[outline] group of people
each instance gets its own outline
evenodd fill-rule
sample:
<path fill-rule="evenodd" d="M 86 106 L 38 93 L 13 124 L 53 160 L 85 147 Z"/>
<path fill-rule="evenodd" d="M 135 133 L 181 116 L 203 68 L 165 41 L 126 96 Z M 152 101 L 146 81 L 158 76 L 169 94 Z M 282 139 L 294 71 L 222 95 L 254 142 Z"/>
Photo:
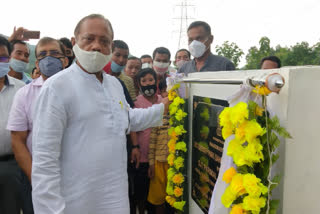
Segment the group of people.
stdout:
<path fill-rule="evenodd" d="M 174 212 L 165 205 L 167 168 L 169 116 L 167 112 L 169 103 L 166 90 L 166 78 L 178 72 L 186 74 L 193 72 L 235 70 L 234 65 L 229 59 L 212 54 L 210 49 L 213 39 L 210 26 L 202 21 L 193 22 L 188 29 L 189 48 L 178 50 L 175 55 L 175 59 L 171 66 L 171 53 L 166 47 L 157 47 L 151 55 L 144 55 L 140 58 L 130 55 L 129 46 L 123 41 L 113 39 L 114 32 L 110 21 L 100 14 L 91 14 L 81 19 L 75 28 L 73 39 L 63 38 L 59 40 L 49 37 L 44 37 L 39 40 L 35 48 L 36 66 L 32 71 L 31 79 L 26 73 L 30 54 L 29 46 L 23 40 L 23 28 L 16 29 L 10 38 L 0 37 L 0 213 L 9 214 L 20 214 L 21 210 L 26 214 L 36 213 L 57 214 L 76 214 L 135 213 L 137 209 L 140 214 L 146 210 L 150 213 L 167 213 Z"/>

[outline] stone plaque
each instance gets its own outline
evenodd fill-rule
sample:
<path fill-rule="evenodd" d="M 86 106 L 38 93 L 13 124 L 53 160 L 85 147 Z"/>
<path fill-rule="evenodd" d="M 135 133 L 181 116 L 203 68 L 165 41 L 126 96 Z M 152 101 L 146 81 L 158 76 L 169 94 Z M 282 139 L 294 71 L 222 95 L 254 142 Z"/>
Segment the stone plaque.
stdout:
<path fill-rule="evenodd" d="M 208 213 L 212 192 L 218 176 L 224 143 L 221 133 L 221 128 L 219 124 L 219 114 L 224 108 L 228 106 L 228 101 L 195 96 L 193 98 L 193 127 L 192 134 L 193 132 L 192 141 L 192 190 L 191 194 L 193 199 L 198 205 L 204 213 Z"/>

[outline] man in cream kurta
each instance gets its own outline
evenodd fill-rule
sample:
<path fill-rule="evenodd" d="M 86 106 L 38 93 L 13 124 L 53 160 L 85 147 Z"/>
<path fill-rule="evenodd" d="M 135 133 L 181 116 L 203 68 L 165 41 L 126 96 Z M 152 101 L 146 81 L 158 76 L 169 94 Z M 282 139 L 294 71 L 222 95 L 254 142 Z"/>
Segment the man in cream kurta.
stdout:
<path fill-rule="evenodd" d="M 102 72 L 93 73 L 94 69 L 86 60 L 96 50 L 92 63 L 100 64 L 100 72 L 105 64 L 101 64 L 101 60 L 104 57 L 110 60 L 109 51 L 103 52 L 103 48 L 99 49 L 99 44 L 102 39 L 103 31 L 110 32 L 111 24 L 100 15 L 92 15 L 85 18 L 80 25 L 80 30 L 76 28 L 75 35 L 79 42 L 75 45 L 74 49 L 77 60 L 73 65 L 46 81 L 42 87 L 35 109 L 33 135 L 33 162 L 32 171 L 33 203 L 36 214 L 106 214 L 110 213 L 129 214 L 127 167 L 126 134 L 132 131 L 136 132 L 154 126 L 159 126 L 162 122 L 162 115 L 168 104 L 167 102 L 155 105 L 147 109 L 130 109 L 126 101 L 121 84 L 116 78 Z M 80 43 L 87 30 L 92 37 L 89 42 L 96 41 L 92 46 L 93 51 L 83 50 L 87 47 Z M 95 31 L 91 33 L 89 28 L 95 27 Z"/>

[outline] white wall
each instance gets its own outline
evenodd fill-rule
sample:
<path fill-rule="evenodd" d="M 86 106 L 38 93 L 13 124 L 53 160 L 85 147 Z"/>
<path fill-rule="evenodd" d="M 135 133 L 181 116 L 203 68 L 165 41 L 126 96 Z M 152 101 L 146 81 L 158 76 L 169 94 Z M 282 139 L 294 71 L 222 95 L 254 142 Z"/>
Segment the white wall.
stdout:
<path fill-rule="evenodd" d="M 320 133 L 320 67 L 316 66 L 310 67 L 285 67 L 278 70 L 268 70 L 220 72 L 204 72 L 191 74 L 189 77 L 225 79 L 243 79 L 264 73 L 269 73 L 278 72 L 284 76 L 286 83 L 279 95 L 275 94 L 268 95 L 268 105 L 272 111 L 279 117 L 281 124 L 286 127 L 293 137 L 293 140 L 283 140 L 279 150 L 281 156 L 275 165 L 273 172 L 283 174 L 281 183 L 278 188 L 274 191 L 274 197 L 281 199 L 281 204 L 278 213 L 291 214 L 316 214 L 320 213 L 320 204 L 318 201 L 320 190 L 320 140 L 316 133 Z M 190 101 L 189 105 L 190 113 L 189 125 L 191 125 L 192 111 L 192 99 L 193 95 L 215 98 L 224 100 L 238 90 L 238 85 L 193 84 L 190 84 Z M 203 213 L 193 200 L 189 193 L 189 213 Z M 191 141 L 192 133 L 190 133 L 189 156 L 189 161 L 188 165 L 189 169 L 188 179 L 190 192 L 191 188 L 191 154 L 192 148 Z"/>

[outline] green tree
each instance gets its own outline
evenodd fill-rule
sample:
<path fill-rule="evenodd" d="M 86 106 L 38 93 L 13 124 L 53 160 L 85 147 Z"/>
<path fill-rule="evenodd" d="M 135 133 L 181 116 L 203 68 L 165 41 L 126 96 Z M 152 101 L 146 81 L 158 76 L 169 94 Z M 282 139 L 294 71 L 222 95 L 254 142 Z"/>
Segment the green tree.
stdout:
<path fill-rule="evenodd" d="M 248 52 L 246 56 L 246 64 L 245 69 L 260 69 L 260 62 L 262 58 L 267 56 L 274 55 L 280 58 L 282 66 L 288 66 L 309 65 L 320 65 L 320 42 L 310 47 L 308 42 L 302 42 L 298 43 L 293 46 L 289 47 L 283 47 L 278 45 L 274 48 L 270 47 L 270 39 L 266 37 L 262 37 L 259 42 L 259 47 L 251 47 Z"/>
<path fill-rule="evenodd" d="M 312 64 L 316 65 L 320 65 L 320 42 L 317 43 L 313 46 L 312 47 L 313 51 L 315 55 L 315 59 L 314 57 L 313 62 Z"/>
<path fill-rule="evenodd" d="M 223 56 L 231 60 L 235 66 L 237 68 L 240 61 L 241 56 L 245 53 L 239 48 L 237 44 L 233 42 L 231 43 L 228 42 L 230 41 L 225 41 L 221 46 L 217 45 L 216 47 L 216 51 L 218 55 Z"/>
<path fill-rule="evenodd" d="M 314 52 L 312 47 L 309 47 L 309 44 L 306 42 L 303 42 L 299 43 L 295 44 L 297 45 L 291 46 L 291 47 L 287 57 L 283 62 L 283 65 L 295 66 L 298 65 L 312 65 L 316 57 L 316 53 Z"/>
<path fill-rule="evenodd" d="M 279 57 L 280 61 L 281 59 L 282 65 L 283 66 L 284 64 L 287 60 L 290 50 L 290 48 L 286 47 L 282 47 L 279 45 L 277 45 L 275 49 L 275 53 L 274 55 L 278 57 Z"/>
<path fill-rule="evenodd" d="M 269 56 L 274 54 L 275 52 L 270 46 L 270 39 L 267 37 L 262 37 L 259 42 L 259 47 L 252 47 L 248 50 L 248 54 L 246 55 L 246 59 L 247 63 L 245 67 L 245 69 L 259 69 L 260 67 L 260 62 L 263 57 Z"/>

